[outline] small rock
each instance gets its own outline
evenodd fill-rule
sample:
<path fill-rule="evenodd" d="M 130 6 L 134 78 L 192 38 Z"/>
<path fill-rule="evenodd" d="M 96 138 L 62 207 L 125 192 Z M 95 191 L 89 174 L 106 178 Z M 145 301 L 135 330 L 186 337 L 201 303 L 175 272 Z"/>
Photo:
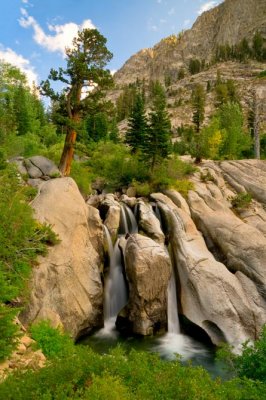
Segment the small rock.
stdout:
<path fill-rule="evenodd" d="M 34 343 L 36 342 L 28 336 L 24 335 L 20 340 L 21 344 L 22 344 L 27 348 L 29 347 Z"/>
<path fill-rule="evenodd" d="M 20 355 L 24 354 L 26 352 L 27 348 L 23 343 L 19 343 L 19 344 L 16 350 L 16 353 Z"/>

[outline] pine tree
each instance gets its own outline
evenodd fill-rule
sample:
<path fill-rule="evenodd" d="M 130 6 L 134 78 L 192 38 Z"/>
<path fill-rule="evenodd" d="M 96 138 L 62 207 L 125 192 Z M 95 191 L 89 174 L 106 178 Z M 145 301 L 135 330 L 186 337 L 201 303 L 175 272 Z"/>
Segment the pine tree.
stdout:
<path fill-rule="evenodd" d="M 193 124 L 194 122 L 196 132 L 198 133 L 200 132 L 200 128 L 204 120 L 205 104 L 205 93 L 204 89 L 202 85 L 198 84 L 193 90 L 192 95 L 193 119 L 192 117 Z"/>
<path fill-rule="evenodd" d="M 109 71 L 104 69 L 106 65 L 112 57 L 112 53 L 106 48 L 106 39 L 95 29 L 82 29 L 74 39 L 72 48 L 66 49 L 66 57 L 67 65 L 66 69 L 60 68 L 57 70 L 51 69 L 50 74 L 47 80 L 41 83 L 41 90 L 43 94 L 58 102 L 62 111 L 62 118 L 67 129 L 64 147 L 59 164 L 59 168 L 63 175 L 69 175 L 74 152 L 74 147 L 76 140 L 78 131 L 84 124 L 82 119 L 87 113 L 87 109 L 90 104 L 90 100 L 93 96 L 98 102 L 103 89 L 108 87 L 113 82 Z M 59 81 L 66 86 L 60 93 L 56 93 L 52 88 L 49 81 Z M 87 97 L 82 98 L 82 91 L 89 86 L 94 87 L 93 91 L 87 92 Z"/>
<path fill-rule="evenodd" d="M 196 85 L 192 92 L 192 101 L 193 115 L 192 120 L 195 126 L 195 145 L 194 154 L 196 158 L 196 163 L 200 162 L 202 156 L 201 151 L 201 147 L 200 143 L 201 141 L 200 134 L 201 126 L 204 120 L 205 104 L 205 93 L 204 89 L 202 85 L 198 84 L 199 85 Z"/>
<path fill-rule="evenodd" d="M 148 127 L 146 138 L 143 149 L 143 155 L 146 162 L 150 165 L 153 171 L 156 164 L 162 160 L 168 157 L 170 149 L 171 127 L 169 116 L 167 112 L 167 108 L 165 92 L 163 88 L 159 82 L 156 82 L 153 86 L 153 99 L 152 110 L 149 116 L 149 129 Z"/>
<path fill-rule="evenodd" d="M 131 153 L 135 153 L 143 148 L 147 131 L 147 121 L 146 119 L 143 98 L 142 94 L 138 93 L 136 96 L 135 102 L 129 120 L 129 128 L 126 134 L 125 142 L 131 147 Z"/>

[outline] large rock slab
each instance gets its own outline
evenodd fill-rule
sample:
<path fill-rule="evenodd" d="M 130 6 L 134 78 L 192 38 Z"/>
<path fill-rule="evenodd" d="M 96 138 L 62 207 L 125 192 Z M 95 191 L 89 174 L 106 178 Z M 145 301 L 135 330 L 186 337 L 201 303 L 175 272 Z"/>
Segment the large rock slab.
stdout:
<path fill-rule="evenodd" d="M 162 245 L 164 245 L 165 237 L 163 232 L 162 232 L 159 219 L 156 217 L 153 211 L 152 206 L 150 203 L 144 202 L 141 198 L 138 202 L 139 227 L 145 234 L 155 241 Z"/>
<path fill-rule="evenodd" d="M 39 264 L 33 271 L 30 300 L 26 309 L 20 317 L 23 323 L 31 323 L 43 319 L 50 320 L 54 326 L 62 325 L 75 339 L 96 327 L 100 327 L 103 322 L 103 291 L 100 276 L 103 232 L 98 213 L 86 204 L 81 195 L 75 182 L 70 178 L 61 178 L 45 182 L 40 189 L 39 193 L 32 203 L 36 218 L 42 223 L 50 224 L 60 239 L 60 243 L 50 248 L 48 255 L 39 259 Z"/>
<path fill-rule="evenodd" d="M 213 182 L 206 183 L 195 180 L 195 191 L 190 191 L 188 197 L 188 203 L 190 207 L 191 214 L 198 228 L 204 235 L 210 246 L 217 249 L 219 253 L 223 255 L 224 262 L 231 271 L 241 271 L 258 285 L 261 291 L 266 295 L 266 269 L 265 265 L 266 255 L 266 240 L 261 231 L 262 227 L 259 230 L 250 224 L 243 222 L 228 206 L 228 201 L 224 199 L 221 191 L 219 196 L 213 194 L 219 192 L 218 186 Z"/>
<path fill-rule="evenodd" d="M 231 185 L 234 185 L 234 182 L 244 187 L 247 192 L 251 193 L 253 197 L 261 203 L 266 204 L 266 162 L 261 160 L 242 160 L 238 161 L 224 161 L 219 164 L 222 171 L 225 175 L 225 179 L 230 176 L 231 181 Z"/>
<path fill-rule="evenodd" d="M 115 196 L 111 194 L 107 194 L 101 203 L 99 207 L 101 215 L 104 220 L 104 224 L 108 229 L 112 239 L 114 243 L 115 242 L 118 232 L 120 224 L 120 220 L 121 210 L 119 202 L 115 199 Z"/>
<path fill-rule="evenodd" d="M 261 327 L 262 319 L 256 319 L 255 313 L 249 299 L 237 277 L 226 268 L 226 266 L 216 260 L 208 249 L 202 236 L 189 215 L 177 206 L 166 196 L 162 194 L 153 194 L 152 198 L 157 201 L 164 219 L 168 227 L 171 246 L 178 275 L 180 291 L 179 296 L 181 307 L 180 313 L 184 315 L 191 321 L 206 331 L 213 343 L 217 344 L 226 341 L 236 347 L 249 338 L 255 338 Z"/>
<path fill-rule="evenodd" d="M 117 327 L 121 330 L 125 329 L 136 334 L 145 335 L 150 335 L 159 330 L 164 330 L 167 325 L 167 288 L 171 272 L 171 266 L 169 256 L 163 247 L 151 239 L 138 234 L 132 234 L 127 241 L 125 249 L 125 259 L 126 271 L 129 287 L 129 300 L 127 305 L 120 314 L 117 320 Z"/>

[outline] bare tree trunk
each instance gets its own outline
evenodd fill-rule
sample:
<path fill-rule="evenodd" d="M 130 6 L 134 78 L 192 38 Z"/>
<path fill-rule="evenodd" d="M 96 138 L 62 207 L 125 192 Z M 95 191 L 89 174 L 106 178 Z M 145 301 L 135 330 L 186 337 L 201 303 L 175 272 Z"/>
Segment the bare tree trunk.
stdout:
<path fill-rule="evenodd" d="M 69 129 L 68 133 L 67 133 L 65 141 L 64 146 L 59 165 L 59 169 L 63 176 L 67 176 L 70 174 L 74 151 L 74 145 L 76 141 L 77 132 L 73 129 Z"/>
<path fill-rule="evenodd" d="M 260 136 L 258 127 L 258 123 L 257 125 L 255 121 L 254 126 L 254 153 L 255 159 L 260 159 Z"/>
<path fill-rule="evenodd" d="M 256 159 L 260 159 L 260 136 L 259 131 L 260 119 L 258 99 L 257 100 L 256 91 L 254 94 L 254 111 L 253 109 L 254 115 L 254 124 L 253 128 L 254 134 L 254 155 Z"/>

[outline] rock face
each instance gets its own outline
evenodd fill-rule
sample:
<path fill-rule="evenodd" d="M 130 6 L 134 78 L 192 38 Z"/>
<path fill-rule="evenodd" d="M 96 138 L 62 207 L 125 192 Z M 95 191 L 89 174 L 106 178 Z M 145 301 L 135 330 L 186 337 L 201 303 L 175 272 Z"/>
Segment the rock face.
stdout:
<path fill-rule="evenodd" d="M 168 197 L 161 194 L 154 194 L 153 198 L 157 200 L 162 213 L 168 227 L 171 246 L 179 279 L 181 311 L 189 320 L 195 323 L 207 332 L 213 343 L 218 344 L 225 340 L 235 346 L 251 337 L 254 338 L 256 334 L 256 327 L 255 316 L 250 304 L 247 296 L 237 278 L 221 263 L 215 260 L 215 259 L 208 249 L 201 234 L 196 228 L 190 216 L 175 205 Z"/>
<path fill-rule="evenodd" d="M 170 276 L 170 259 L 163 247 L 151 239 L 138 234 L 135 234 L 130 236 L 127 242 L 125 250 L 125 257 L 126 271 L 129 287 L 129 300 L 127 306 L 123 309 L 118 318 L 117 325 L 119 330 L 127 329 L 135 334 L 146 335 L 150 335 L 159 330 L 166 328 L 167 320 L 167 304 L 166 295 L 168 283 Z"/>
<path fill-rule="evenodd" d="M 103 322 L 103 294 L 100 274 L 102 247 L 102 238 L 103 232 L 100 218 L 97 210 L 93 210 L 87 206 L 80 193 L 75 182 L 70 178 L 60 178 L 45 182 L 41 187 L 38 195 L 32 203 L 36 217 L 40 222 L 49 224 L 60 239 L 60 243 L 50 248 L 48 255 L 39 259 L 39 265 L 34 269 L 32 282 L 31 297 L 27 308 L 20 317 L 23 323 L 31 323 L 43 319 L 49 319 L 54 326 L 62 325 L 75 339 L 96 327 L 100 327 Z"/>
<path fill-rule="evenodd" d="M 225 340 L 236 346 L 248 338 L 255 339 L 266 321 L 266 243 L 265 236 L 266 226 L 265 195 L 266 161 L 250 160 L 241 161 L 226 161 L 219 163 L 209 161 L 202 164 L 192 178 L 195 188 L 189 192 L 187 202 L 172 191 L 166 191 L 167 196 L 162 194 L 153 194 L 152 198 L 158 202 L 170 242 L 178 278 L 180 313 L 204 329 L 215 344 Z M 250 204 L 234 210 L 230 200 L 240 192 L 250 192 L 254 197 Z"/>
<path fill-rule="evenodd" d="M 176 80 L 180 67 L 187 66 L 191 58 L 197 58 L 201 60 L 210 61 L 215 52 L 218 45 L 224 44 L 234 45 L 238 43 L 245 37 L 251 39 L 257 30 L 266 34 L 266 5 L 264 0 L 225 0 L 222 4 L 204 13 L 197 19 L 192 28 L 178 35 L 173 35 L 163 39 L 151 49 L 144 49 L 133 55 L 115 75 L 115 80 L 118 85 L 127 84 L 134 82 L 138 79 L 153 80 L 159 80 L 164 81 L 165 76 L 169 76 Z"/>
<path fill-rule="evenodd" d="M 104 199 L 99 206 L 101 215 L 104 220 L 104 224 L 108 229 L 110 234 L 113 241 L 114 242 L 117 236 L 120 223 L 120 204 L 115 199 L 114 195 L 110 194 L 107 194 Z"/>
<path fill-rule="evenodd" d="M 177 35 L 172 35 L 163 39 L 152 48 L 141 50 L 130 58 L 114 76 L 116 86 L 116 90 L 110 92 L 109 97 L 114 103 L 122 92 L 122 88 L 137 81 L 145 81 L 147 91 L 149 82 L 158 80 L 165 86 L 167 81 L 166 93 L 172 127 L 175 128 L 192 123 L 193 109 L 191 103 L 191 96 L 193 88 L 198 84 L 202 85 L 206 92 L 206 98 L 205 117 L 206 121 L 216 110 L 216 102 L 215 87 L 217 79 L 217 71 L 219 71 L 222 81 L 234 80 L 245 116 L 245 122 L 252 102 L 252 97 L 255 92 L 261 107 L 265 107 L 266 101 L 265 79 L 255 79 L 259 73 L 265 70 L 265 63 L 252 60 L 243 63 L 232 61 L 212 63 L 218 45 L 237 45 L 245 36 L 251 45 L 254 34 L 258 30 L 266 39 L 266 2 L 262 0 L 225 0 L 224 2 L 199 16 L 192 28 Z M 205 66 L 201 72 L 191 76 L 189 70 L 189 64 L 191 59 L 197 59 L 204 62 Z M 120 133 L 125 132 L 128 128 L 123 120 L 119 125 Z M 261 113 L 265 115 L 266 111 Z"/>
<path fill-rule="evenodd" d="M 159 220 L 158 219 L 155 215 L 152 208 L 151 204 L 145 202 L 139 199 L 138 203 L 139 223 L 139 227 L 144 233 L 155 241 L 162 245 L 164 245 L 165 237 L 161 229 Z"/>
<path fill-rule="evenodd" d="M 50 180 L 48 179 L 61 176 L 60 172 L 56 165 L 50 160 L 45 157 L 41 156 L 33 156 L 25 160 L 23 157 L 18 157 L 10 161 L 14 162 L 17 166 L 19 172 L 23 175 L 28 175 L 30 180 Z"/>

